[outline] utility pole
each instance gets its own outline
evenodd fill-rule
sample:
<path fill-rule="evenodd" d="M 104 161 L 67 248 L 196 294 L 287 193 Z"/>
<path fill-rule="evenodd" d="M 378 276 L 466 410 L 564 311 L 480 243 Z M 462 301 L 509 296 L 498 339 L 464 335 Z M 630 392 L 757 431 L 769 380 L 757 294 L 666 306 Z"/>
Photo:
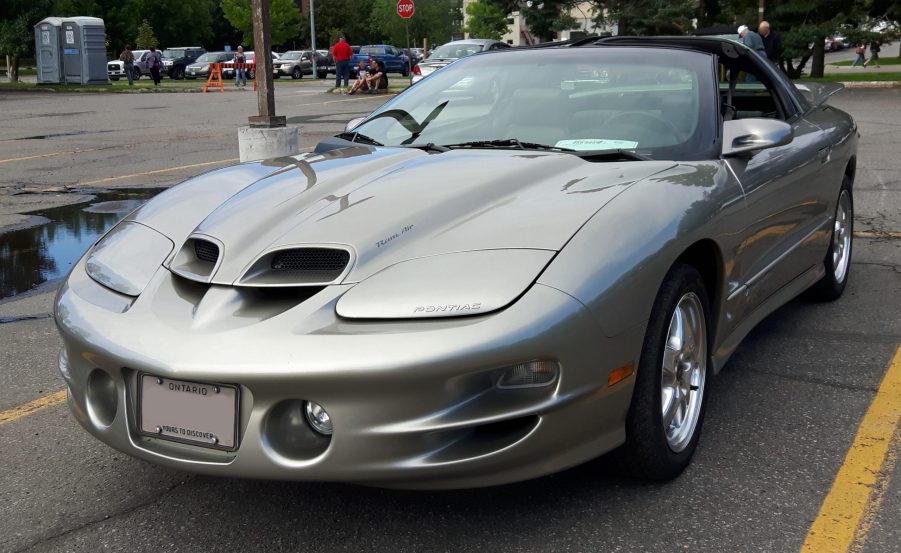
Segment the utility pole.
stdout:
<path fill-rule="evenodd" d="M 759 0 L 758 13 L 758 24 L 761 23 L 764 19 L 765 4 L 765 0 Z"/>
<path fill-rule="evenodd" d="M 316 61 L 316 50 L 315 27 L 315 19 L 314 15 L 315 9 L 315 0 L 310 0 L 310 22 L 312 66 L 313 78 L 318 78 L 318 75 Z"/>
<path fill-rule="evenodd" d="M 252 0 L 252 12 L 254 43 L 259 115 L 249 117 L 250 126 L 263 128 L 282 127 L 286 126 L 286 116 L 275 116 L 275 107 L 273 73 L 273 65 L 271 55 L 272 48 L 270 32 L 270 19 L 269 0 Z"/>
<path fill-rule="evenodd" d="M 249 125 L 238 129 L 238 140 L 239 158 L 241 162 L 255 161 L 295 155 L 299 154 L 299 132 L 297 126 L 287 126 L 286 116 L 275 116 L 275 103 L 273 81 L 273 65 L 271 55 L 272 46 L 270 32 L 270 23 L 269 0 L 252 0 L 252 11 L 258 108 L 258 115 L 249 117 Z"/>

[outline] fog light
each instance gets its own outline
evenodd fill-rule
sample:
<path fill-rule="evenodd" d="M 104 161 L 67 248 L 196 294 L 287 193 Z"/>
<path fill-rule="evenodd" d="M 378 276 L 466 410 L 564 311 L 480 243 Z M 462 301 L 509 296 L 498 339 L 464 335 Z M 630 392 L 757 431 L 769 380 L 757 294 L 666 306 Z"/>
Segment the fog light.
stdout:
<path fill-rule="evenodd" d="M 332 422 L 329 415 L 323 407 L 315 402 L 307 401 L 305 404 L 305 411 L 306 419 L 312 428 L 321 434 L 326 435 L 331 435 L 333 431 Z"/>
<path fill-rule="evenodd" d="M 502 373 L 497 383 L 497 387 L 503 389 L 528 388 L 545 386 L 551 384 L 556 380 L 559 370 L 558 363 L 550 361 L 532 361 L 511 366 Z"/>

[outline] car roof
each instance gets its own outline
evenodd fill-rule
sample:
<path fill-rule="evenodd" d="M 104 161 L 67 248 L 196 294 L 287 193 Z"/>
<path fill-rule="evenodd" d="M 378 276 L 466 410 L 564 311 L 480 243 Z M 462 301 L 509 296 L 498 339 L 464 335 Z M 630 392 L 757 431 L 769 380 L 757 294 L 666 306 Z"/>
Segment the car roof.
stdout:
<path fill-rule="evenodd" d="M 497 43 L 502 42 L 497 40 L 491 39 L 464 39 L 462 40 L 452 41 L 444 44 L 443 46 L 451 44 L 473 44 L 488 45 Z"/>

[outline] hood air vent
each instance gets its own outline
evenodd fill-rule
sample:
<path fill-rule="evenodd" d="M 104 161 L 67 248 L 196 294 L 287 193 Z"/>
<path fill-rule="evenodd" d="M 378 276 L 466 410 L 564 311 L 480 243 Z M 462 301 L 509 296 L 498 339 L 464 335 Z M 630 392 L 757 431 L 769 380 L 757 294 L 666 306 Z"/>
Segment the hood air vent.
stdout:
<path fill-rule="evenodd" d="M 219 246 L 209 241 L 199 239 L 195 239 L 193 242 L 195 255 L 198 260 L 209 263 L 216 263 L 219 257 Z"/>
<path fill-rule="evenodd" d="M 238 283 L 242 285 L 265 286 L 297 286 L 324 285 L 336 282 L 342 277 L 350 266 L 352 255 L 348 249 L 329 247 L 304 247 L 279 250 L 266 253 L 256 261 Z"/>
<path fill-rule="evenodd" d="M 290 271 L 320 273 L 323 278 L 330 281 L 340 276 L 349 262 L 350 256 L 349 252 L 345 250 L 322 248 L 300 248 L 280 251 L 273 256 L 271 263 L 272 270 L 279 271 Z"/>
<path fill-rule="evenodd" d="M 222 246 L 208 237 L 195 236 L 189 238 L 181 248 L 172 261 L 170 268 L 173 272 L 185 278 L 200 282 L 209 282 L 219 265 L 222 254 Z"/>

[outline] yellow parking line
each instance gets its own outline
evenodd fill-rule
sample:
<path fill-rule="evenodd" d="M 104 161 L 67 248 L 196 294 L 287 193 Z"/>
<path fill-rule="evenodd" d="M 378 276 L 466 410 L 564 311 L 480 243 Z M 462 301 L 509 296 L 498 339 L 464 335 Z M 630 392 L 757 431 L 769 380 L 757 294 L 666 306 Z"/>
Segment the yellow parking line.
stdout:
<path fill-rule="evenodd" d="M 65 390 L 44 396 L 27 403 L 5 411 L 0 412 L 0 425 L 14 421 L 40 410 L 49 407 L 59 404 L 65 401 L 68 393 Z"/>
<path fill-rule="evenodd" d="M 883 231 L 857 231 L 853 233 L 854 237 L 859 238 L 885 238 L 896 239 L 901 238 L 901 232 Z"/>
<path fill-rule="evenodd" d="M 21 161 L 65 155 L 78 154 L 80 153 L 97 151 L 97 148 L 92 148 L 88 149 L 82 149 L 62 152 L 58 152 L 14 158 L 0 160 L 0 164 L 11 162 Z"/>
<path fill-rule="evenodd" d="M 89 181 L 78 182 L 79 185 L 92 185 L 144 176 L 180 171 L 181 170 L 220 164 L 237 162 L 239 158 L 232 158 L 228 159 L 200 163 L 149 171 L 140 173 L 118 176 L 110 177 Z"/>
<path fill-rule="evenodd" d="M 901 347 L 899 347 L 858 429 L 857 433 L 831 488 L 825 499 L 801 549 L 801 553 L 845 553 L 864 540 L 892 473 L 897 456 L 891 448 L 901 415 Z"/>

